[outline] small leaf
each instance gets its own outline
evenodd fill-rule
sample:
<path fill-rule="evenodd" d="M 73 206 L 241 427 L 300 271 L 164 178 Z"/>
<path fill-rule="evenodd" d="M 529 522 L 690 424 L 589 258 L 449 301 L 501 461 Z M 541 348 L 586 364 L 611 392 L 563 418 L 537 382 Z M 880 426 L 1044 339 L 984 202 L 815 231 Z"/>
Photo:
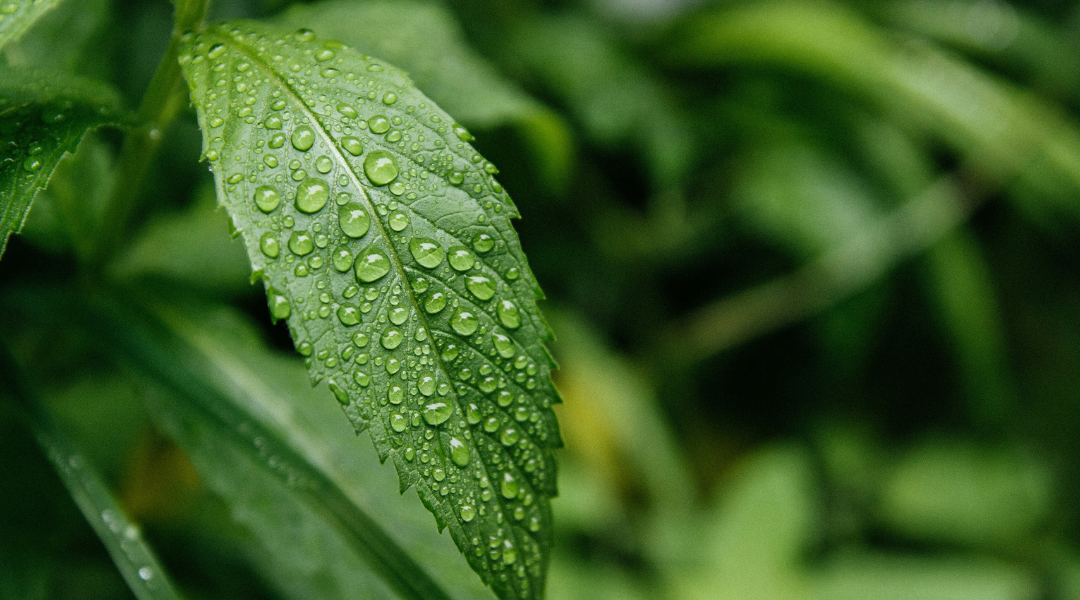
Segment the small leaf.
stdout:
<path fill-rule="evenodd" d="M 219 198 L 242 234 L 255 271 L 266 279 L 273 317 L 286 320 L 314 381 L 325 380 L 358 431 L 369 429 L 381 460 L 393 458 L 403 490 L 413 485 L 441 528 L 446 527 L 474 570 L 503 598 L 541 598 L 551 539 L 550 498 L 556 494 L 553 448 L 561 443 L 551 405 L 559 400 L 548 376 L 553 364 L 543 344 L 551 335 L 534 302 L 540 293 L 509 221 L 518 211 L 491 174 L 498 172 L 465 142 L 472 137 L 414 87 L 399 69 L 303 30 L 291 34 L 250 22 L 231 22 L 185 37 L 180 57 L 204 133 L 204 152 L 215 172 Z"/>
<path fill-rule="evenodd" d="M 61 0 L 0 0 L 0 48 L 4 47 L 7 43 L 18 39 L 41 17 L 59 4 Z"/>
<path fill-rule="evenodd" d="M 3 252 L 9 234 L 20 230 L 36 193 L 45 186 L 64 153 L 74 152 L 87 130 L 104 125 L 125 122 L 117 93 L 104 83 L 63 75 L 32 70 L 0 69 L 0 256 Z"/>

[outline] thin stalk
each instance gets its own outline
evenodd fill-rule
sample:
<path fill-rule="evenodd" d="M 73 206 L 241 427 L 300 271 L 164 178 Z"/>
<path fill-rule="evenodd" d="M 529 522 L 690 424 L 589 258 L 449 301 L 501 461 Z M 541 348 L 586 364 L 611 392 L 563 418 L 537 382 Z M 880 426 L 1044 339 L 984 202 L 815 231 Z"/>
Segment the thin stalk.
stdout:
<path fill-rule="evenodd" d="M 981 201 L 981 196 L 965 198 L 960 192 L 954 177 L 945 175 L 874 226 L 822 255 L 798 271 L 716 301 L 697 310 L 667 333 L 661 345 L 661 356 L 676 356 L 688 361 L 700 360 L 818 313 L 839 301 L 869 286 L 900 261 L 928 249 L 962 224 Z"/>
<path fill-rule="evenodd" d="M 121 244 L 122 238 L 139 199 L 150 166 L 155 158 L 166 129 L 186 103 L 188 95 L 182 80 L 182 73 L 177 59 L 181 34 L 202 26 L 210 0 L 178 0 L 175 12 L 174 26 L 168 46 L 141 101 L 138 114 L 141 125 L 129 131 L 121 150 L 114 178 L 111 194 L 108 200 L 101 225 L 102 233 L 90 263 L 99 267 Z"/>

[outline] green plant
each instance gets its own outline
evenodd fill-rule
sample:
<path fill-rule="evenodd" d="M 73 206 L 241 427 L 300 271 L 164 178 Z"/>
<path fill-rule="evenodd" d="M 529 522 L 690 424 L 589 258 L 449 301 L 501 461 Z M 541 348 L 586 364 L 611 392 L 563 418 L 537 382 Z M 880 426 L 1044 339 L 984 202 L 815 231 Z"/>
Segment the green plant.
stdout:
<path fill-rule="evenodd" d="M 1080 319 L 1080 10 L 1053 0 L 221 0 L 0 0 L 0 393 L 0 598 L 479 599 L 548 597 L 554 600 L 1080 600 L 1080 469 Z"/>
<path fill-rule="evenodd" d="M 123 241 L 150 161 L 162 135 L 182 104 L 181 69 L 188 83 L 203 133 L 203 156 L 214 170 L 218 198 L 230 214 L 234 237 L 243 237 L 253 269 L 252 282 L 264 280 L 272 319 L 285 321 L 314 383 L 325 381 L 358 433 L 369 430 L 381 462 L 391 459 L 398 472 L 401 492 L 413 487 L 472 567 L 500 597 L 533 598 L 543 594 L 551 537 L 550 498 L 556 494 L 556 468 L 551 450 L 561 444 L 551 405 L 559 400 L 548 375 L 554 364 L 543 345 L 551 335 L 535 304 L 540 293 L 509 221 L 519 213 L 493 176 L 498 171 L 469 145 L 472 135 L 421 93 L 402 71 L 336 41 L 318 38 L 310 29 L 291 30 L 242 20 L 204 26 L 205 1 L 180 1 L 168 47 L 136 116 L 125 115 L 107 84 L 13 67 L 4 72 L 2 98 L 7 158 L 3 161 L 4 237 L 20 228 L 37 192 L 46 185 L 64 154 L 75 150 L 85 133 L 102 125 L 129 125 L 110 192 L 93 222 L 78 233 L 85 273 L 93 278 Z M 446 597 L 446 593 L 342 489 L 319 462 L 268 429 L 253 439 L 289 487 L 298 488 L 368 560 L 385 586 L 404 597 Z M 121 307 L 108 289 L 94 288 L 90 319 L 112 319 L 102 338 L 181 394 L 214 398 L 202 408 L 219 421 L 218 433 L 256 428 L 232 391 L 204 380 L 206 367 L 184 373 L 181 358 L 153 362 L 155 353 L 168 353 L 168 332 L 151 339 L 140 334 L 165 326 L 151 320 L 133 329 L 139 307 Z M 29 422 L 86 516 L 109 541 L 108 528 L 125 519 L 89 466 L 74 474 L 64 467 L 75 453 L 18 379 L 18 366 L 9 359 L 13 394 L 25 403 Z M 175 597 L 171 585 L 148 551 L 109 547 L 134 591 L 144 597 Z M 16 38 L 43 13 L 38 3 L 22 2 L 5 13 L 3 42 Z M 183 328 L 182 314 L 152 303 L 145 312 Z M 73 223 L 85 206 L 58 206 Z M 184 418 L 165 409 L 162 421 Z M 187 431 L 172 432 L 181 444 Z"/>

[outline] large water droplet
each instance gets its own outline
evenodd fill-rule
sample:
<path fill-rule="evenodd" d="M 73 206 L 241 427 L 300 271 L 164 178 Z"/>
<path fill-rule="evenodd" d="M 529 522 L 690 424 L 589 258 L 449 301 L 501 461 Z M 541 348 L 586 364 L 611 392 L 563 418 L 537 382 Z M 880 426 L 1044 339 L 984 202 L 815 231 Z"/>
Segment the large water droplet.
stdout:
<path fill-rule="evenodd" d="M 305 232 L 294 231 L 290 237 L 288 244 L 290 251 L 297 255 L 302 256 L 309 254 L 314 250 L 314 244 L 310 235 Z"/>
<path fill-rule="evenodd" d="M 399 306 L 390 310 L 389 315 L 389 320 L 396 325 L 401 325 L 407 320 L 409 313 L 408 309 Z"/>
<path fill-rule="evenodd" d="M 462 441 L 455 437 L 452 437 L 449 442 L 451 459 L 459 468 L 463 468 L 467 466 L 470 460 L 470 452 L 467 446 Z"/>
<path fill-rule="evenodd" d="M 509 473 L 505 473 L 501 482 L 500 491 L 503 497 L 509 499 L 513 499 L 518 495 L 519 489 L 519 485 L 515 478 Z"/>
<path fill-rule="evenodd" d="M 447 303 L 447 298 L 445 294 L 441 292 L 435 292 L 427 298 L 424 304 L 424 310 L 430 314 L 435 314 L 444 309 Z"/>
<path fill-rule="evenodd" d="M 342 245 L 337 247 L 332 254 L 332 263 L 335 269 L 340 272 L 347 272 L 351 267 L 353 262 L 353 258 L 348 248 Z"/>
<path fill-rule="evenodd" d="M 397 432 L 403 432 L 407 427 L 407 421 L 405 417 L 397 413 L 393 413 L 390 417 L 390 424 L 392 429 Z"/>
<path fill-rule="evenodd" d="M 315 140 L 315 134 L 311 127 L 306 125 L 299 125 L 293 132 L 291 139 L 293 147 L 300 151 L 306 151 L 311 148 Z"/>
<path fill-rule="evenodd" d="M 34 156 L 28 156 L 23 162 L 23 168 L 28 172 L 35 172 L 39 170 L 44 166 L 44 162 L 41 158 Z"/>
<path fill-rule="evenodd" d="M 404 389 L 398 385 L 391 385 L 388 391 L 388 401 L 392 404 L 397 405 L 402 403 L 404 399 Z"/>
<path fill-rule="evenodd" d="M 504 334 L 496 331 L 492 334 L 494 345 L 498 354 L 504 358 L 508 358 L 514 355 L 515 350 L 515 346 L 512 340 Z"/>
<path fill-rule="evenodd" d="M 322 155 L 317 157 L 315 162 L 316 170 L 319 172 L 324 174 L 329 173 L 332 169 L 333 164 L 331 159 L 328 156 Z"/>
<path fill-rule="evenodd" d="M 494 246 L 494 239 L 489 235 L 485 233 L 480 233 L 473 239 L 473 246 L 476 251 L 480 253 L 485 253 L 491 250 Z"/>
<path fill-rule="evenodd" d="M 510 446 L 519 441 L 520 435 L 515 428 L 508 428 L 503 430 L 500 436 L 500 442 L 505 446 Z"/>
<path fill-rule="evenodd" d="M 274 321 L 287 318 L 291 313 L 291 305 L 285 296 L 272 289 L 269 292 L 269 304 L 272 317 Z"/>
<path fill-rule="evenodd" d="M 368 231 L 370 224 L 370 219 L 365 210 L 358 203 L 349 203 L 338 208 L 339 225 L 344 233 L 350 237 L 355 238 L 362 237 Z"/>
<path fill-rule="evenodd" d="M 468 249 L 463 246 L 454 246 L 449 249 L 449 256 L 448 261 L 455 270 L 461 271 L 465 271 L 473 267 L 475 263 L 475 259 L 473 255 Z"/>
<path fill-rule="evenodd" d="M 396 349 L 402 342 L 404 338 L 403 334 L 397 328 L 390 328 L 383 333 L 380 339 L 380 342 L 383 347 L 389 350 Z"/>
<path fill-rule="evenodd" d="M 207 57 L 211 59 L 215 59 L 221 56 L 225 52 L 225 48 L 223 44 L 214 44 L 207 53 Z"/>
<path fill-rule="evenodd" d="M 521 323 L 521 319 L 519 310 L 511 300 L 500 300 L 497 306 L 497 313 L 499 318 L 503 325 L 510 329 L 515 329 L 519 327 Z"/>
<path fill-rule="evenodd" d="M 356 278 L 361 282 L 368 283 L 375 281 L 386 275 L 390 269 L 390 263 L 386 256 L 379 250 L 373 247 L 368 247 L 357 256 L 355 263 Z"/>
<path fill-rule="evenodd" d="M 444 252 L 437 242 L 431 239 L 419 237 L 411 238 L 408 246 L 411 254 L 420 265 L 426 268 L 435 268 L 441 263 L 444 257 Z"/>
<path fill-rule="evenodd" d="M 450 320 L 451 327 L 458 333 L 462 335 L 470 335 L 475 332 L 478 326 L 478 318 L 470 310 L 460 309 L 453 314 Z"/>
<path fill-rule="evenodd" d="M 449 419 L 453 412 L 453 406 L 443 402 L 435 402 L 425 406 L 422 414 L 423 418 L 429 425 L 434 426 L 440 425 Z"/>
<path fill-rule="evenodd" d="M 480 300 L 489 300 L 494 296 L 496 289 L 496 284 L 488 277 L 481 275 L 475 275 L 466 277 L 465 283 L 468 290 Z"/>
<path fill-rule="evenodd" d="M 312 177 L 308 177 L 299 185 L 297 189 L 295 202 L 296 208 L 302 212 L 310 214 L 315 213 L 325 206 L 329 198 L 329 186 L 325 181 Z"/>
<path fill-rule="evenodd" d="M 342 387 L 332 378 L 327 382 L 329 388 L 341 404 L 347 405 L 349 402 L 347 391 Z"/>
<path fill-rule="evenodd" d="M 391 123 L 385 116 L 377 115 L 368 119 L 368 124 L 370 129 L 373 133 L 380 134 L 384 133 L 389 130 Z"/>
<path fill-rule="evenodd" d="M 505 540 L 502 558 L 504 564 L 511 565 L 516 562 L 517 555 L 516 550 L 513 545 L 509 540 Z"/>
<path fill-rule="evenodd" d="M 280 202 L 280 195 L 273 187 L 264 185 L 257 188 L 254 193 L 254 200 L 258 208 L 265 213 L 269 213 L 279 206 Z"/>
<path fill-rule="evenodd" d="M 406 214 L 400 212 L 396 212 L 391 214 L 388 220 L 388 223 L 391 229 L 399 232 L 403 230 L 408 226 L 409 220 Z"/>
<path fill-rule="evenodd" d="M 350 136 L 346 136 L 341 139 L 341 147 L 354 156 L 358 156 L 363 153 L 363 148 L 362 144 L 358 138 Z"/>
<path fill-rule="evenodd" d="M 343 116 L 348 117 L 353 119 L 357 118 L 358 114 L 356 110 L 351 106 L 347 104 L 343 103 L 339 103 L 336 108 Z"/>
<path fill-rule="evenodd" d="M 343 325 L 350 326 L 358 324 L 360 321 L 360 313 L 357 307 L 349 305 L 341 305 L 337 311 L 337 315 L 340 321 Z"/>
<path fill-rule="evenodd" d="M 422 375 L 419 380 L 417 386 L 420 392 L 425 396 L 430 396 L 435 392 L 436 386 L 436 382 L 434 377 L 430 375 Z"/>
<path fill-rule="evenodd" d="M 471 522 L 475 517 L 475 509 L 470 505 L 462 505 L 459 510 L 460 518 L 465 522 Z"/>
<path fill-rule="evenodd" d="M 378 150 L 368 154 L 364 161 L 364 170 L 366 175 L 371 182 L 377 185 L 384 185 L 392 181 L 397 177 L 399 172 L 397 162 L 389 152 Z"/>
<path fill-rule="evenodd" d="M 260 239 L 260 249 L 264 255 L 270 258 L 276 258 L 280 252 L 280 247 L 277 239 L 272 233 L 268 232 L 262 235 Z"/>

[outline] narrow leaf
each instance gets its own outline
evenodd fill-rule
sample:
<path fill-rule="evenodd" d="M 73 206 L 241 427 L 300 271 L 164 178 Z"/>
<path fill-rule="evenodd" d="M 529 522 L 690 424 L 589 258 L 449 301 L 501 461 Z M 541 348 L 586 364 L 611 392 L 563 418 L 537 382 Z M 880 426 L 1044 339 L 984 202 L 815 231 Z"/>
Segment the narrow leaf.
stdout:
<path fill-rule="evenodd" d="M 330 403 L 315 404 L 326 399 L 324 389 L 311 390 L 303 365 L 266 352 L 234 316 L 219 309 L 178 308 L 158 304 L 152 314 L 137 306 L 99 301 L 91 318 L 108 347 L 171 392 L 153 400 L 152 407 L 168 432 L 186 449 L 209 486 L 229 501 L 238 520 L 249 527 L 275 559 L 271 578 L 295 591 L 321 589 L 323 597 L 341 597 L 337 592 L 375 597 L 444 600 L 448 597 L 435 579 L 454 585 L 456 599 L 478 600 L 490 595 L 463 563 L 447 561 L 449 542 L 430 529 L 418 530 L 417 516 L 428 517 L 419 506 L 406 508 L 392 488 L 386 489 L 385 470 L 355 455 L 355 437 L 333 426 L 344 425 Z M 320 548 L 295 556 L 297 550 L 313 543 Z M 307 581 L 283 581 L 283 574 Z M 473 581 L 461 583 L 463 573 Z"/>
<path fill-rule="evenodd" d="M 77 506 L 100 539 L 129 587 L 139 600 L 180 600 L 165 571 L 135 525 L 131 522 L 112 496 L 102 476 L 63 432 L 36 398 L 17 380 L 21 378 L 12 358 L 0 346 L 0 390 L 20 396 L 12 399 L 17 408 L 17 412 L 26 424 L 57 473 Z"/>
<path fill-rule="evenodd" d="M 381 460 L 393 458 L 403 490 L 413 485 L 441 528 L 446 527 L 474 570 L 503 598 L 541 598 L 551 539 L 550 499 L 556 492 L 553 448 L 561 444 L 551 405 L 559 399 L 548 377 L 553 364 L 543 344 L 551 335 L 535 304 L 540 293 L 509 220 L 518 212 L 493 175 L 497 170 L 466 143 L 472 136 L 419 92 L 400 70 L 303 29 L 291 34 L 249 22 L 232 22 L 185 37 L 180 60 L 190 85 L 221 200 L 243 237 L 254 268 L 266 281 L 273 316 L 286 321 L 314 381 L 325 379 L 358 431 L 369 429 Z"/>
<path fill-rule="evenodd" d="M 67 152 L 74 152 L 86 131 L 107 124 L 117 124 L 125 121 L 117 93 L 104 83 L 59 74 L 30 70 L 0 68 L 0 255 L 2 255 L 8 236 L 20 230 L 35 196 L 47 183 L 60 160 Z"/>
<path fill-rule="evenodd" d="M 0 4 L 0 48 L 4 47 L 7 43 L 18 39 L 41 17 L 59 4 L 61 0 L 3 0 Z"/>

